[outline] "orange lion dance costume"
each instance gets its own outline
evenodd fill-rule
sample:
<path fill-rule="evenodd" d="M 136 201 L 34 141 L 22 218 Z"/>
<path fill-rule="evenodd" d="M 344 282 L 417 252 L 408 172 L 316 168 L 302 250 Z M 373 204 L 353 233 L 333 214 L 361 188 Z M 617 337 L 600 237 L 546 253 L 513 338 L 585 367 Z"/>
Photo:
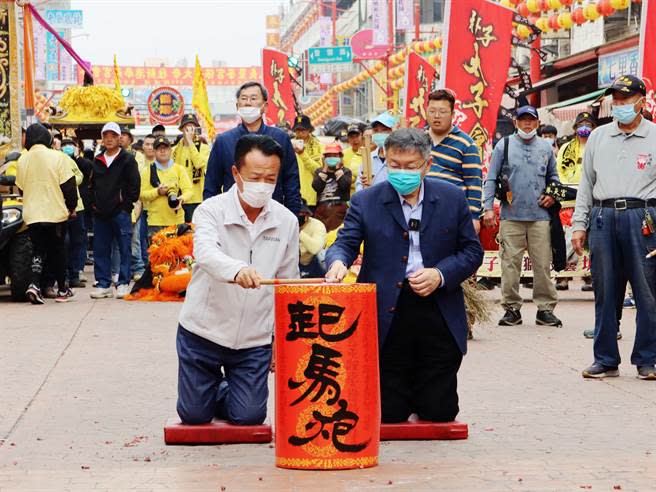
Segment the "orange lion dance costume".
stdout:
<path fill-rule="evenodd" d="M 170 226 L 154 235 L 151 244 L 148 250 L 152 275 L 152 288 L 141 288 L 124 299 L 132 300 L 158 302 L 175 301 L 180 302 L 184 300 L 184 294 L 190 281 L 194 261 L 193 252 L 193 229 L 189 226 Z"/>

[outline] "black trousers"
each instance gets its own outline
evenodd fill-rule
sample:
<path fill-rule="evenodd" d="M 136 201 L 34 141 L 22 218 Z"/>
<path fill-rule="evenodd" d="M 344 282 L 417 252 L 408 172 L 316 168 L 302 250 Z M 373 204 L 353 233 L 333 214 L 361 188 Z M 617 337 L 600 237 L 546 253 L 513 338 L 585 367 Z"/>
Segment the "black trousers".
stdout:
<path fill-rule="evenodd" d="M 60 223 L 36 223 L 28 225 L 28 231 L 33 249 L 32 268 L 32 284 L 40 286 L 42 280 L 42 276 L 49 270 L 57 282 L 59 290 L 64 290 L 66 287 L 66 275 L 67 257 L 65 245 L 65 239 L 67 226 L 67 222 Z"/>
<path fill-rule="evenodd" d="M 463 356 L 452 335 L 437 305 L 434 294 L 425 298 L 415 294 L 405 281 L 397 304 L 392 324 L 381 353 L 380 364 L 382 412 L 382 421 L 386 423 L 405 422 L 411 414 L 416 413 L 420 419 L 437 422 L 446 422 L 453 421 L 458 413 L 457 375 Z"/>

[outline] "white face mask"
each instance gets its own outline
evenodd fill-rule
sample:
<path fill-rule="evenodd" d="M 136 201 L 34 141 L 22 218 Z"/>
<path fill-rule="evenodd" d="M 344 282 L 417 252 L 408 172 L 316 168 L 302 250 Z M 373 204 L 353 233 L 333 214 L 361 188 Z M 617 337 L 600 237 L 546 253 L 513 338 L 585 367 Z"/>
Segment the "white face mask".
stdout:
<path fill-rule="evenodd" d="M 267 183 L 257 182 L 250 182 L 246 181 L 239 175 L 241 179 L 243 187 L 243 192 L 238 190 L 241 197 L 249 206 L 258 209 L 263 208 L 272 197 L 276 185 Z"/>
<path fill-rule="evenodd" d="M 240 107 L 237 112 L 240 117 L 244 123 L 248 124 L 253 123 L 258 120 L 261 116 L 261 108 L 257 107 Z"/>
<path fill-rule="evenodd" d="M 551 146 L 555 145 L 553 144 L 555 143 L 553 138 L 547 137 L 542 138 Z"/>
<path fill-rule="evenodd" d="M 532 131 L 527 133 L 522 130 L 518 128 L 517 131 L 518 136 L 524 140 L 529 140 L 533 139 L 536 135 L 537 133 L 537 129 L 533 129 Z"/>

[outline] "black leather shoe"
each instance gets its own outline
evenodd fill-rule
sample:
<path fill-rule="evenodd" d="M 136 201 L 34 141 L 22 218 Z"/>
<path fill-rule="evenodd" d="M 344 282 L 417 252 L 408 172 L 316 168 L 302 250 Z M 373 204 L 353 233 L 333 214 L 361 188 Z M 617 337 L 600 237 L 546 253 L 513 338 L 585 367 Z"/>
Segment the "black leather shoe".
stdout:
<path fill-rule="evenodd" d="M 522 319 L 520 311 L 515 309 L 509 308 L 511 309 L 507 309 L 503 317 L 499 320 L 498 325 L 501 326 L 514 326 L 522 324 Z"/>
<path fill-rule="evenodd" d="M 563 323 L 554 315 L 552 311 L 543 310 L 545 311 L 538 311 L 536 318 L 536 324 L 543 326 L 548 326 L 561 327 Z"/>

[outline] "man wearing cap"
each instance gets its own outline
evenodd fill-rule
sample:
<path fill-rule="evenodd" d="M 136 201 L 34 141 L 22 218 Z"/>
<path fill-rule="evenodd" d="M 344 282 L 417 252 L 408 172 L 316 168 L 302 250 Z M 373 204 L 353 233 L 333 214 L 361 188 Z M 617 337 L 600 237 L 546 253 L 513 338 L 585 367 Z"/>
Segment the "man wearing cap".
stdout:
<path fill-rule="evenodd" d="M 352 179 L 351 170 L 343 165 L 343 154 L 341 145 L 337 143 L 327 144 L 324 149 L 323 158 L 324 167 L 315 170 L 312 185 L 317 197 L 317 207 L 314 216 L 324 224 L 328 232 L 338 228 L 343 223 L 347 208 L 347 204 L 350 198 L 350 191 Z"/>
<path fill-rule="evenodd" d="M 266 89 L 260 82 L 250 81 L 241 85 L 236 93 L 236 104 L 237 112 L 243 123 L 231 130 L 223 133 L 216 138 L 212 147 L 208 163 L 203 194 L 203 198 L 207 199 L 220 193 L 228 191 L 235 183 L 231 170 L 234 163 L 234 156 L 236 144 L 241 137 L 250 133 L 255 133 L 271 137 L 282 147 L 284 155 L 279 176 L 273 196 L 275 200 L 281 203 L 294 213 L 298 213 L 301 208 L 301 201 L 298 163 L 290 138 L 285 131 L 275 127 L 266 125 L 262 119 L 267 109 L 268 93 Z"/>
<path fill-rule="evenodd" d="M 429 178 L 437 178 L 453 184 L 461 188 L 467 197 L 475 230 L 480 232 L 480 219 L 482 204 L 482 168 L 479 148 L 470 136 L 453 124 L 455 97 L 451 91 L 444 89 L 440 89 L 429 94 L 427 112 L 429 127 L 429 134 L 433 144 L 431 152 L 433 162 L 429 174 Z"/>
<path fill-rule="evenodd" d="M 605 94 L 612 96 L 612 114 L 615 121 L 594 130 L 587 141 L 575 210 L 572 221 L 572 244 L 578 255 L 583 253 L 586 238 L 589 243 L 595 302 L 594 363 L 583 371 L 583 378 L 617 377 L 619 373 L 620 356 L 617 343 L 618 320 L 617 313 L 618 298 L 624 293 L 626 278 L 630 282 L 636 304 L 636 334 L 630 363 L 637 366 L 637 374 L 640 379 L 656 380 L 656 256 L 644 258 L 656 248 L 656 131 L 656 127 L 640 114 L 645 104 L 646 88 L 641 79 L 627 75 L 617 78 Z"/>
<path fill-rule="evenodd" d="M 117 241 L 120 259 L 119 275 L 116 285 L 117 286 L 116 297 L 122 298 L 129 293 L 129 284 L 131 277 L 131 246 L 132 232 L 131 213 L 135 202 L 139 199 L 140 187 L 140 178 L 137 163 L 133 155 L 120 147 L 119 142 L 121 131 L 118 124 L 111 122 L 104 126 L 101 133 L 104 152 L 97 155 L 94 161 L 90 183 L 90 201 L 94 216 L 94 272 L 98 288 L 90 294 L 92 298 L 97 299 L 113 297 L 114 293 L 111 288 L 111 248 L 113 241 Z"/>
<path fill-rule="evenodd" d="M 376 145 L 376 149 L 371 152 L 371 164 L 372 182 L 369 183 L 362 164 L 360 167 L 356 184 L 356 190 L 359 191 L 367 187 L 372 186 L 387 180 L 387 170 L 385 162 L 385 143 L 388 136 L 392 133 L 398 122 L 396 118 L 389 112 L 384 112 L 375 118 L 371 123 L 372 129 L 372 142 Z M 369 150 L 363 149 L 363 153 Z"/>
<path fill-rule="evenodd" d="M 298 115 L 294 121 L 294 125 L 292 129 L 296 137 L 292 142 L 293 147 L 297 157 L 298 164 L 301 196 L 307 203 L 311 210 L 317 205 L 317 195 L 312 187 L 312 183 L 315 171 L 322 167 L 322 151 L 320 142 L 312 133 L 314 130 L 309 117 L 305 115 Z"/>
<path fill-rule="evenodd" d="M 362 161 L 363 143 L 363 134 L 360 128 L 357 124 L 348 126 L 347 131 L 347 139 L 349 147 L 343 150 L 343 160 L 344 166 L 351 170 L 352 176 L 351 194 L 355 193 L 356 189 L 356 181 Z"/>
<path fill-rule="evenodd" d="M 529 105 L 518 108 L 514 121 L 516 133 L 499 141 L 494 149 L 484 189 L 485 226 L 496 227 L 496 218 L 493 207 L 498 180 L 506 186 L 501 204 L 501 219 L 499 232 L 500 244 L 502 304 L 506 312 L 499 322 L 500 326 L 513 326 L 523 323 L 520 311 L 523 301 L 519 293 L 519 286 L 524 252 L 528 249 L 533 271 L 533 300 L 537 307 L 536 324 L 548 326 L 562 326 L 562 322 L 552 313 L 558 301 L 556 289 L 551 279 L 551 264 L 552 258 L 549 209 L 556 201 L 543 193 L 549 182 L 559 182 L 554 154 L 550 144 L 536 135 L 539 122 L 537 110 Z"/>
<path fill-rule="evenodd" d="M 191 114 L 185 114 L 182 119 L 179 127 L 182 133 L 182 138 L 173 150 L 173 158 L 176 164 L 180 165 L 185 169 L 192 184 L 192 193 L 188 200 L 183 204 L 185 222 L 190 223 L 192 220 L 193 214 L 198 205 L 202 202 L 202 196 L 204 184 L 204 178 L 210 153 L 210 149 L 208 145 L 202 142 L 199 137 L 200 126 L 195 115 Z"/>
<path fill-rule="evenodd" d="M 141 175 L 141 188 L 140 197 L 148 211 L 148 238 L 150 238 L 161 229 L 174 225 L 179 225 L 186 222 L 183 206 L 193 195 L 193 189 L 187 171 L 171 159 L 172 154 L 170 141 L 166 138 L 160 136 L 154 140 L 155 160 Z"/>
<path fill-rule="evenodd" d="M 596 119 L 588 112 L 580 112 L 575 119 L 574 128 L 575 134 L 573 138 L 559 149 L 557 160 L 557 167 L 561 183 L 567 186 L 578 186 L 583 170 L 583 156 L 588 138 L 594 128 L 596 128 Z M 556 286 L 557 290 L 567 290 L 569 287 L 568 283 L 570 279 L 566 278 L 560 278 Z M 592 291 L 591 279 L 588 277 L 584 277 L 585 283 L 581 290 L 588 291 Z M 568 258 L 574 257 L 573 263 L 576 263 L 576 258 L 570 242 L 567 253 Z M 571 235 L 571 231 L 566 231 Z"/>

